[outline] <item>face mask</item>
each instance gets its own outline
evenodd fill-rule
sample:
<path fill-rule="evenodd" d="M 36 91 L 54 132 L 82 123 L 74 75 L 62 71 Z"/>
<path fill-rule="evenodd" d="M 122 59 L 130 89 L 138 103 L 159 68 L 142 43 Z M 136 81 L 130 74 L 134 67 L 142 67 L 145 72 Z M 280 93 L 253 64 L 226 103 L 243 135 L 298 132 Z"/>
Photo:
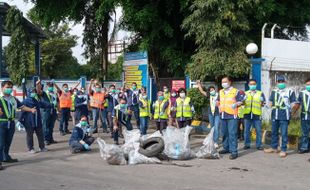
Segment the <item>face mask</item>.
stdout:
<path fill-rule="evenodd" d="M 12 88 L 5 88 L 4 90 L 4 94 L 10 95 L 12 92 L 13 91 Z"/>
<path fill-rule="evenodd" d="M 81 91 L 84 95 L 85 91 L 85 90 L 81 90 Z"/>
<path fill-rule="evenodd" d="M 183 98 L 185 98 L 186 94 L 185 96 L 185 93 L 180 93 L 180 97 Z"/>
<path fill-rule="evenodd" d="M 257 86 L 258 85 L 249 85 L 249 89 L 253 91 L 256 90 Z"/>
<path fill-rule="evenodd" d="M 306 87 L 307 91 L 310 91 L 310 85 L 307 85 Z"/>
<path fill-rule="evenodd" d="M 30 93 L 30 97 L 33 98 L 35 98 L 37 94 L 35 93 Z"/>
<path fill-rule="evenodd" d="M 55 91 L 54 90 L 54 88 L 52 87 L 48 87 L 48 91 L 51 92 Z"/>
<path fill-rule="evenodd" d="M 77 92 L 75 91 L 72 93 L 75 95 L 77 95 Z"/>
<path fill-rule="evenodd" d="M 136 86 L 132 86 L 132 90 L 136 90 L 138 88 Z"/>
<path fill-rule="evenodd" d="M 83 95 L 79 95 L 76 97 L 80 98 L 83 98 Z"/>
<path fill-rule="evenodd" d="M 168 88 L 167 90 L 165 87 L 164 92 L 168 92 Z"/>
<path fill-rule="evenodd" d="M 222 87 L 225 89 L 227 89 L 229 86 L 229 84 L 227 83 L 222 83 Z"/>
<path fill-rule="evenodd" d="M 161 101 L 164 100 L 164 96 L 160 96 L 157 98 Z"/>
<path fill-rule="evenodd" d="M 96 92 L 101 92 L 101 88 L 96 88 L 96 90 L 95 88 Z"/>
<path fill-rule="evenodd" d="M 121 91 L 117 90 L 116 89 L 115 93 L 119 93 Z"/>
<path fill-rule="evenodd" d="M 143 99 L 147 99 L 147 98 L 146 94 L 144 97 L 143 95 Z"/>
<path fill-rule="evenodd" d="M 64 88 L 64 91 L 67 92 L 70 90 L 68 88 Z"/>
<path fill-rule="evenodd" d="M 216 94 L 216 92 L 215 91 L 211 91 L 210 94 L 211 96 L 215 96 Z"/>
<path fill-rule="evenodd" d="M 125 104 L 120 104 L 120 108 L 123 109 L 125 109 L 127 105 Z"/>
<path fill-rule="evenodd" d="M 116 91 L 117 90 L 113 89 L 112 88 L 111 93 L 115 93 Z"/>
<path fill-rule="evenodd" d="M 286 88 L 286 84 L 284 83 L 278 83 L 278 85 L 277 85 L 279 89 L 285 89 Z"/>
<path fill-rule="evenodd" d="M 172 97 L 176 97 L 176 94 L 174 93 L 173 92 Z"/>
<path fill-rule="evenodd" d="M 83 127 L 87 126 L 87 121 L 81 121 L 81 126 L 85 126 Z"/>

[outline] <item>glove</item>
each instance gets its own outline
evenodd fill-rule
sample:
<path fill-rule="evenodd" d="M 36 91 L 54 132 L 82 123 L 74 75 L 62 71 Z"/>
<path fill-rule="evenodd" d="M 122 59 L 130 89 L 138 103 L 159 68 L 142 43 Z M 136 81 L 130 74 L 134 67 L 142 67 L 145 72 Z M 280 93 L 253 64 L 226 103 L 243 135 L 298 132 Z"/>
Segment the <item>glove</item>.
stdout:
<path fill-rule="evenodd" d="M 53 79 L 52 78 L 51 83 L 55 84 L 55 80 Z"/>
<path fill-rule="evenodd" d="M 162 112 L 160 112 L 160 116 L 161 116 L 165 113 Z"/>
<path fill-rule="evenodd" d="M 233 109 L 237 108 L 237 105 L 236 104 L 232 104 L 231 106 Z"/>
<path fill-rule="evenodd" d="M 88 133 L 92 132 L 91 131 L 91 128 L 87 128 L 86 131 Z"/>
<path fill-rule="evenodd" d="M 264 100 L 263 96 L 262 98 L 261 96 L 260 101 L 263 102 Z"/>
<path fill-rule="evenodd" d="M 90 150 L 90 146 L 86 143 L 83 145 L 86 150 Z"/>

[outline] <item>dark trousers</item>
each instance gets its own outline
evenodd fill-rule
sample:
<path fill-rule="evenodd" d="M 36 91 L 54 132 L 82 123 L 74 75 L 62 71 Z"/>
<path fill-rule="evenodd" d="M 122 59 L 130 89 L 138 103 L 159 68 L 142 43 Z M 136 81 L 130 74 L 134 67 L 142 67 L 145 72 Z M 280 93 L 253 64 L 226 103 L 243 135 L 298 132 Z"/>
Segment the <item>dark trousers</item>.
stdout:
<path fill-rule="evenodd" d="M 1 122 L 0 125 L 0 161 L 10 160 L 11 158 L 9 154 L 10 147 L 12 142 L 15 131 L 15 124 L 14 122 L 10 122 L 9 127 L 7 122 Z"/>
<path fill-rule="evenodd" d="M 140 126 L 140 118 L 139 105 L 137 104 L 138 105 L 134 105 L 130 106 L 130 110 L 132 110 L 136 120 L 137 127 L 139 130 Z M 126 122 L 127 128 L 127 129 L 131 129 L 133 128 L 131 122 L 132 115 L 128 115 L 127 124 Z"/>
<path fill-rule="evenodd" d="M 157 130 L 159 130 L 162 134 L 162 130 L 167 128 L 167 120 L 157 120 L 156 123 Z"/>
<path fill-rule="evenodd" d="M 191 122 L 192 120 L 179 121 L 178 119 L 177 123 L 178 121 L 178 127 L 181 128 L 188 126 L 191 126 Z"/>
<path fill-rule="evenodd" d="M 111 134 L 113 130 L 113 119 L 112 114 L 113 116 L 112 112 L 108 111 L 110 112 L 107 112 L 107 117 L 108 127 L 110 128 Z"/>
<path fill-rule="evenodd" d="M 57 119 L 57 115 L 56 112 L 55 112 L 51 114 L 51 112 L 42 112 L 42 122 L 44 134 L 44 137 L 45 141 L 49 142 L 53 142 L 54 141 L 53 136 L 53 131 L 56 119 Z"/>
<path fill-rule="evenodd" d="M 245 129 L 244 125 L 245 127 L 244 123 L 244 119 L 243 118 L 239 118 L 238 121 L 238 129 L 237 133 L 239 141 L 240 140 L 244 140 L 244 127 Z"/>
<path fill-rule="evenodd" d="M 25 126 L 26 132 L 26 138 L 28 150 L 30 150 L 34 149 L 33 140 L 33 135 L 35 132 L 38 140 L 39 148 L 41 149 L 45 148 L 43 132 L 43 128 L 41 127 L 35 127 L 29 126 Z"/>
<path fill-rule="evenodd" d="M 82 144 L 78 141 L 74 141 L 70 144 L 70 148 L 74 150 L 83 151 L 85 151 L 86 150 Z M 95 138 L 93 137 L 86 137 L 84 140 L 84 142 L 90 146 L 95 140 Z"/>
<path fill-rule="evenodd" d="M 61 118 L 59 126 L 59 131 L 62 132 L 67 132 L 68 130 L 68 126 L 70 115 L 70 108 L 61 108 Z"/>

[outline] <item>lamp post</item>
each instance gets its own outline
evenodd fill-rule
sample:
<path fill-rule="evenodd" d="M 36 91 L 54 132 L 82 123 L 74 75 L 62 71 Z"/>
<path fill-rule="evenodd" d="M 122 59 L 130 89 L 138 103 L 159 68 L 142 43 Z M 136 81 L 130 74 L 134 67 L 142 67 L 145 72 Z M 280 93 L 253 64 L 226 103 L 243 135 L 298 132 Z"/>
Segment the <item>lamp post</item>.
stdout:
<path fill-rule="evenodd" d="M 256 80 L 257 82 L 257 89 L 260 90 L 261 90 L 261 63 L 265 60 L 261 58 L 254 58 L 254 56 L 258 51 L 258 46 L 254 43 L 250 43 L 246 46 L 246 50 L 247 54 L 251 56 L 250 59 L 250 61 L 252 65 L 252 78 Z"/>

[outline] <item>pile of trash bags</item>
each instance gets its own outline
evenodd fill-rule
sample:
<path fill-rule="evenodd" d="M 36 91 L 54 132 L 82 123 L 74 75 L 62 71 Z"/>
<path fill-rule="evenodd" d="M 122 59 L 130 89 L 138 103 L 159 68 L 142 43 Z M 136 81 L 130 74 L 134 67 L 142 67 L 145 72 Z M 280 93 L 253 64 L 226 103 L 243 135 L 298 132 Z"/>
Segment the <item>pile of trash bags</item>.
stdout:
<path fill-rule="evenodd" d="M 172 159 L 175 160 L 188 160 L 197 157 L 197 158 L 214 159 L 219 158 L 218 153 L 214 145 L 213 136 L 214 129 L 210 133 L 206 138 L 202 146 L 197 153 L 191 150 L 189 139 L 189 135 L 193 127 L 188 126 L 180 129 L 173 127 L 169 127 L 161 133 L 157 131 L 150 135 L 140 136 L 140 131 L 136 129 L 129 131 L 124 128 L 123 132 L 125 143 L 121 147 L 113 144 L 106 144 L 104 140 L 99 138 L 97 140 L 100 150 L 100 154 L 102 158 L 112 165 L 123 165 L 130 164 L 128 165 L 143 164 L 158 164 L 162 163 L 162 160 Z"/>

